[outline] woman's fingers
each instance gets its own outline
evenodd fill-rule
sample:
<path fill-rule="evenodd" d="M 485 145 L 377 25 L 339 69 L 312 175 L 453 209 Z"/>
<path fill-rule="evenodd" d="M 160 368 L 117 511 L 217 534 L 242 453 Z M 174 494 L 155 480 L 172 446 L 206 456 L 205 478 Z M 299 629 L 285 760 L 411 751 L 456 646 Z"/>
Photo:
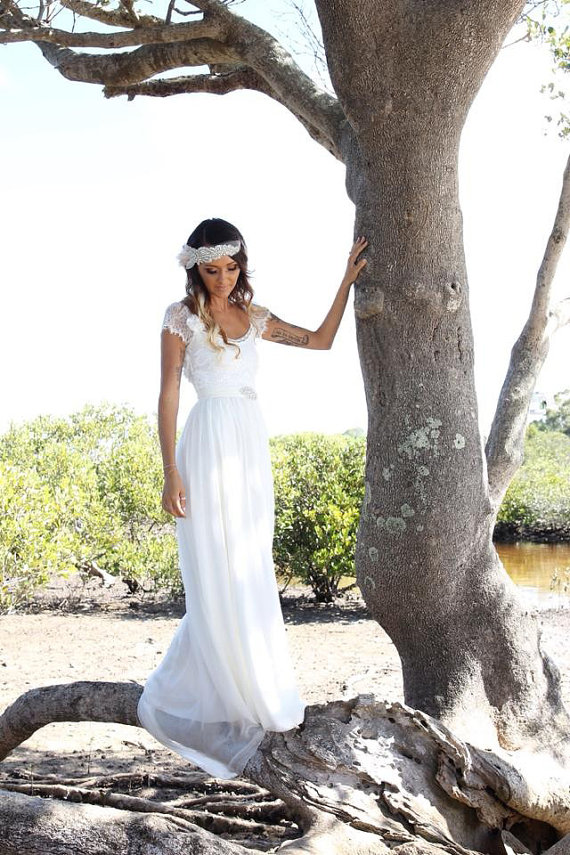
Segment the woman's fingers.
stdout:
<path fill-rule="evenodd" d="M 348 282 L 351 284 L 355 281 L 361 271 L 366 265 L 366 259 L 362 259 L 358 260 L 358 257 L 368 245 L 368 241 L 365 237 L 361 236 L 355 240 L 348 257 L 347 271 L 345 275 Z"/>
<path fill-rule="evenodd" d="M 168 513 L 176 517 L 186 517 L 186 497 L 184 493 L 180 493 L 170 494 L 170 493 L 163 492 L 162 507 Z"/>
<path fill-rule="evenodd" d="M 350 255 L 351 258 L 356 259 L 361 252 L 365 249 L 368 244 L 368 240 L 362 236 L 357 238 L 352 247 Z"/>
<path fill-rule="evenodd" d="M 186 503 L 186 497 L 183 495 L 179 495 L 177 503 L 178 516 L 185 517 Z"/>
<path fill-rule="evenodd" d="M 185 507 L 181 506 L 178 501 L 174 505 L 170 506 L 163 505 L 165 511 L 171 515 L 175 517 L 181 518 L 186 516 Z"/>
<path fill-rule="evenodd" d="M 366 260 L 364 259 L 357 261 L 358 257 L 368 245 L 368 241 L 363 237 L 359 237 L 353 244 L 349 257 L 349 262 L 360 270 L 366 264 Z"/>

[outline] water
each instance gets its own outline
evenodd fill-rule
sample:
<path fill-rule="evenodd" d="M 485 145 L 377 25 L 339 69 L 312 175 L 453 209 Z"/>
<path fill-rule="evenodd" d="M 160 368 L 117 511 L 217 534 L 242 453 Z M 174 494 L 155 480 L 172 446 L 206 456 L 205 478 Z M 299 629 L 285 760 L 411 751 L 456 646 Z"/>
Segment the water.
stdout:
<path fill-rule="evenodd" d="M 538 605 L 547 606 L 570 603 L 570 543 L 554 544 L 544 544 L 519 542 L 506 544 L 496 544 L 497 550 L 507 572 L 524 594 Z"/>

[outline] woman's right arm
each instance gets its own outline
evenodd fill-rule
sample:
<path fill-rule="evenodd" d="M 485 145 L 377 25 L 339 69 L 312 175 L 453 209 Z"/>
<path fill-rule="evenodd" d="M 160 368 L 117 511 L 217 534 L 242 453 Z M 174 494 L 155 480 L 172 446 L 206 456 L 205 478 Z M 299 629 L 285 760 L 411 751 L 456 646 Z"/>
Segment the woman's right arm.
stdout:
<path fill-rule="evenodd" d="M 161 335 L 161 381 L 158 408 L 158 430 L 165 477 L 162 498 L 162 505 L 164 510 L 176 517 L 184 517 L 186 500 L 185 489 L 175 463 L 176 426 L 179 403 L 180 387 L 186 345 L 178 335 L 163 328 Z"/>

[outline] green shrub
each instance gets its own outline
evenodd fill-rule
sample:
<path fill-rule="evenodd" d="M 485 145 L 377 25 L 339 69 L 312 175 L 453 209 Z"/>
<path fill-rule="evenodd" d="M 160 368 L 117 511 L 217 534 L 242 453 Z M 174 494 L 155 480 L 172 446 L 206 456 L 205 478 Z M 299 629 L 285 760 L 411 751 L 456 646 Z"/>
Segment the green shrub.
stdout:
<path fill-rule="evenodd" d="M 155 428 L 146 417 L 138 416 L 128 407 L 90 405 L 66 418 L 42 416 L 20 426 L 12 426 L 0 439 L 0 609 L 10 609 L 26 601 L 53 576 L 64 577 L 93 565 L 122 578 L 133 591 L 141 584 L 146 588 L 179 594 L 182 590 L 173 520 L 161 510 L 162 470 Z M 357 524 L 362 497 L 365 440 L 361 438 L 304 434 L 271 440 L 276 496 L 275 562 L 279 571 L 297 576 L 311 586 L 318 600 L 332 601 L 343 576 L 352 576 Z"/>
<path fill-rule="evenodd" d="M 161 508 L 162 470 L 155 428 L 146 417 L 136 416 L 131 408 L 103 405 L 99 407 L 89 406 L 65 419 L 42 416 L 21 426 L 12 426 L 0 439 L 0 609 L 13 608 L 27 599 L 53 575 L 65 576 L 96 563 L 103 570 L 122 577 L 133 589 L 142 584 L 178 592 L 181 587 L 176 557 L 176 545 L 172 520 Z"/>
<path fill-rule="evenodd" d="M 528 430 L 525 444 L 523 464 L 515 476 L 508 489 L 498 515 L 498 531 L 511 529 L 513 536 L 548 539 L 549 534 L 559 536 L 570 536 L 570 437 L 561 432 L 545 431 L 531 423 Z"/>
<path fill-rule="evenodd" d="M 275 563 L 279 573 L 293 575 L 309 585 L 318 601 L 330 602 L 337 595 L 342 577 L 354 576 L 354 555 L 359 514 L 364 492 L 365 439 L 346 436 L 329 436 L 306 433 L 274 438 L 270 441 L 274 477 L 276 510 L 274 552 Z"/>

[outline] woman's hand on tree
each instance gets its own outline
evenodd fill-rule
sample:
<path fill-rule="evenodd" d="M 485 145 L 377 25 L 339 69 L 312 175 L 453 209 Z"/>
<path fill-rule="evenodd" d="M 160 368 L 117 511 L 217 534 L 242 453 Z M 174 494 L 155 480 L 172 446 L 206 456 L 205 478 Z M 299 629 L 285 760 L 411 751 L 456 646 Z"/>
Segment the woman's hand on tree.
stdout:
<path fill-rule="evenodd" d="M 345 310 L 351 286 L 356 280 L 360 272 L 367 263 L 365 259 L 359 259 L 359 255 L 367 248 L 368 242 L 365 237 L 359 237 L 354 243 L 349 255 L 346 271 L 332 304 L 324 320 L 317 330 L 313 331 L 284 321 L 270 313 L 263 334 L 263 339 L 278 343 L 311 349 L 327 350 L 331 347 Z"/>
<path fill-rule="evenodd" d="M 177 470 L 173 469 L 166 473 L 162 497 L 162 507 L 168 513 L 176 517 L 186 517 L 186 492 L 181 478 Z"/>
<path fill-rule="evenodd" d="M 343 283 L 350 286 L 355 282 L 358 276 L 367 263 L 366 259 L 358 259 L 358 257 L 368 245 L 366 237 L 360 236 L 355 241 L 350 251 L 346 271 L 343 278 Z"/>

